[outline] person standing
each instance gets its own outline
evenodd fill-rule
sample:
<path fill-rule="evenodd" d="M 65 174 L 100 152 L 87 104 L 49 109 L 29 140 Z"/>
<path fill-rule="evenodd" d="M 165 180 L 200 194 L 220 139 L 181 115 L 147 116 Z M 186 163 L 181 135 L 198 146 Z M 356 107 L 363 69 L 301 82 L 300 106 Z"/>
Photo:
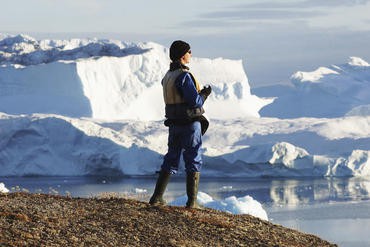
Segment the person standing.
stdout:
<path fill-rule="evenodd" d="M 189 44 L 180 40 L 176 40 L 171 44 L 169 53 L 171 61 L 169 70 L 162 80 L 163 94 L 165 105 L 165 115 L 166 119 L 164 123 L 169 128 L 168 143 L 168 151 L 164 157 L 160 172 L 156 184 L 154 192 L 149 202 L 152 205 L 166 205 L 163 196 L 171 175 L 177 173 L 181 154 L 182 152 L 185 165 L 186 177 L 186 190 L 188 199 L 186 205 L 187 208 L 200 208 L 197 204 L 197 197 L 202 159 L 200 151 L 202 144 L 202 137 L 205 133 L 209 124 L 208 120 L 203 115 L 204 111 L 203 104 L 212 91 L 211 86 L 201 87 L 186 65 L 190 62 L 192 56 Z"/>

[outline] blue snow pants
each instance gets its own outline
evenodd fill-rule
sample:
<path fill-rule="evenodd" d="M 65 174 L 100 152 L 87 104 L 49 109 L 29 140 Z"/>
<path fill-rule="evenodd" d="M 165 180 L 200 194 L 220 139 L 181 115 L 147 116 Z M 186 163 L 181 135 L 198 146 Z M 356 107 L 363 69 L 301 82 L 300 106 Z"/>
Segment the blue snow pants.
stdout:
<path fill-rule="evenodd" d="M 172 174 L 176 174 L 178 170 L 180 159 L 181 154 L 183 149 L 183 158 L 185 165 L 185 170 L 187 173 L 192 172 L 200 172 L 202 164 L 202 159 L 201 155 L 200 150 L 202 144 L 201 125 L 199 121 L 194 122 L 186 125 L 169 125 L 168 147 L 168 151 L 164 158 L 163 165 L 162 163 L 161 169 L 169 172 Z"/>

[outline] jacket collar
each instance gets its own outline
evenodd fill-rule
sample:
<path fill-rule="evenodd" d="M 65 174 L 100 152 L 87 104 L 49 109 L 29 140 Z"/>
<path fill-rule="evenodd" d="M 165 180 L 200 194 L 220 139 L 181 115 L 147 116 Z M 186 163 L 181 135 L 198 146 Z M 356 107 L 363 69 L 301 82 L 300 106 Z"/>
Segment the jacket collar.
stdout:
<path fill-rule="evenodd" d="M 190 68 L 185 65 L 180 63 L 180 61 L 174 61 L 176 62 L 172 62 L 170 65 L 170 71 L 174 71 L 178 69 L 179 69 L 190 70 L 188 69 Z"/>

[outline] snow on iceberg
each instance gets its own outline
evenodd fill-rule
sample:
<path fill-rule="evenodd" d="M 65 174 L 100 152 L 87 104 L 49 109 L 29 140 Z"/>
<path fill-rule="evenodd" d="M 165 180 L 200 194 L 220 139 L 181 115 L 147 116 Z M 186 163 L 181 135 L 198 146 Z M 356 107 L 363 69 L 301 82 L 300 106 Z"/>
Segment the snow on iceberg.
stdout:
<path fill-rule="evenodd" d="M 215 200 L 209 195 L 203 192 L 198 192 L 197 201 L 199 204 L 205 207 L 214 209 L 234 214 L 248 214 L 259 218 L 265 220 L 269 220 L 266 212 L 263 208 L 261 204 L 250 196 L 246 196 L 238 198 L 234 196 L 228 197 L 223 200 Z M 187 196 L 185 195 L 175 199 L 171 202 L 169 204 L 173 206 L 181 206 L 185 205 L 187 200 Z"/>
<path fill-rule="evenodd" d="M 335 164 L 334 165 L 329 167 L 329 171 L 330 175 L 340 174 L 343 176 L 347 176 L 366 177 L 370 176 L 370 151 L 364 150 L 353 150 L 350 155 L 346 158 L 341 158 L 337 159 Z"/>
<path fill-rule="evenodd" d="M 316 155 L 311 155 L 304 149 L 285 142 L 279 142 L 274 144 L 269 144 L 255 145 L 250 147 L 246 147 L 234 152 L 214 157 L 205 157 L 206 163 L 212 164 L 207 169 L 207 174 L 214 176 L 225 176 L 225 175 L 237 177 L 254 177 L 258 176 L 271 177 L 281 177 L 290 176 L 294 177 L 321 176 L 328 176 L 328 169 L 334 161 L 326 156 Z M 228 169 L 223 168 L 226 164 L 230 164 Z M 329 174 L 336 176 L 341 174 Z"/>
<path fill-rule="evenodd" d="M 310 167 L 311 161 L 305 162 L 305 158 L 308 156 L 308 152 L 302 148 L 296 147 L 295 146 L 288 143 L 282 142 L 283 143 L 279 143 L 275 144 L 272 148 L 272 152 L 273 154 L 269 162 L 269 163 L 273 164 L 277 163 L 278 164 L 283 164 L 289 168 L 295 168 L 293 167 L 302 168 L 306 168 Z M 302 162 L 296 163 L 294 162 L 297 161 L 304 161 Z"/>
<path fill-rule="evenodd" d="M 95 119 L 78 119 L 55 115 L 45 115 L 39 114 L 14 116 L 0 113 L 0 176 L 17 176 L 30 175 L 61 176 L 106 175 L 120 176 L 127 175 L 153 175 L 160 167 L 163 155 L 166 151 L 167 129 L 160 120 L 147 122 L 130 120 L 109 122 Z M 306 119 L 288 120 L 253 118 L 222 121 L 212 121 L 212 126 L 205 137 L 203 150 L 204 166 L 202 172 L 203 176 L 240 177 L 253 177 L 268 176 L 272 177 L 301 176 L 358 176 L 367 174 L 367 169 L 353 158 L 352 150 L 370 150 L 370 120 L 357 117 L 350 117 L 341 119 Z M 357 126 L 361 127 L 355 132 L 337 131 L 331 135 L 330 131 L 331 126 Z M 361 162 L 366 163 L 365 151 Z"/>
<path fill-rule="evenodd" d="M 347 164 L 348 168 L 352 170 L 355 176 L 369 176 L 370 174 L 370 151 L 360 150 L 354 150 L 348 158 Z"/>
<path fill-rule="evenodd" d="M 248 79 L 244 71 L 242 61 L 218 58 L 214 59 L 197 58 L 193 58 L 190 66 L 191 69 L 201 82 L 212 85 L 212 93 L 206 103 L 206 115 L 214 119 L 230 119 L 244 117 L 246 116 L 259 117 L 258 111 L 266 105 L 272 102 L 272 99 L 260 98 L 251 94 Z"/>
<path fill-rule="evenodd" d="M 339 117 L 347 115 L 369 115 L 368 106 L 370 103 L 370 65 L 362 59 L 357 57 L 350 57 L 349 61 L 345 64 L 326 67 L 321 67 L 314 71 L 310 72 L 297 72 L 291 76 L 291 80 L 294 87 L 278 92 L 273 103 L 264 107 L 260 112 L 261 116 L 270 117 L 288 118 L 309 117 Z M 260 94 L 257 89 L 255 93 L 260 96 L 267 96 L 268 88 L 260 89 Z"/>
<path fill-rule="evenodd" d="M 10 191 L 5 187 L 4 183 L 0 183 L 0 193 L 7 193 Z"/>
<path fill-rule="evenodd" d="M 38 41 L 31 37 L 24 35 L 8 36 L 0 41 L 0 111 L 10 114 L 27 114 L 38 113 L 55 114 L 73 117 L 88 117 L 104 119 L 160 120 L 164 118 L 164 105 L 162 96 L 161 79 L 169 67 L 168 49 L 158 44 L 150 42 L 146 43 L 130 44 L 113 40 L 84 39 L 62 40 L 44 40 Z M 214 93 L 209 97 L 206 110 L 207 114 L 210 118 L 223 119 L 248 116 L 259 117 L 258 111 L 267 104 L 272 102 L 268 99 L 264 99 L 251 95 L 248 80 L 240 60 L 194 58 L 190 66 L 202 84 L 212 84 Z"/>
<path fill-rule="evenodd" d="M 76 60 L 82 58 L 109 56 L 120 57 L 142 52 L 143 50 L 132 44 L 125 43 L 120 41 L 107 40 L 89 39 L 54 40 L 44 40 L 38 41 L 32 37 L 23 34 L 12 36 L 7 36 L 0 41 L 0 65 L 19 65 L 23 66 L 36 65 L 64 60 Z"/>
<path fill-rule="evenodd" d="M 365 67 L 370 67 L 370 64 L 368 63 L 364 60 L 358 57 L 350 57 L 350 59 L 348 63 L 348 64 L 352 66 Z"/>
<path fill-rule="evenodd" d="M 339 74 L 339 73 L 331 69 L 325 67 L 321 67 L 316 70 L 312 72 L 305 72 L 299 71 L 294 74 L 291 78 L 293 83 L 298 86 L 302 85 L 302 82 L 308 82 L 315 83 L 319 83 L 322 78 L 328 75 L 333 74 Z"/>
<path fill-rule="evenodd" d="M 156 161 L 161 158 L 158 153 L 147 148 L 140 139 L 142 139 L 139 135 L 131 134 L 126 135 L 98 125 L 91 121 L 57 116 L 44 115 L 26 116 L 15 116 L 1 115 L 0 131 L 0 176 L 44 175 L 51 176 L 67 175 L 71 176 L 94 175 L 140 175 L 153 174 Z M 138 128 L 144 131 L 146 123 L 129 123 L 129 129 Z"/>

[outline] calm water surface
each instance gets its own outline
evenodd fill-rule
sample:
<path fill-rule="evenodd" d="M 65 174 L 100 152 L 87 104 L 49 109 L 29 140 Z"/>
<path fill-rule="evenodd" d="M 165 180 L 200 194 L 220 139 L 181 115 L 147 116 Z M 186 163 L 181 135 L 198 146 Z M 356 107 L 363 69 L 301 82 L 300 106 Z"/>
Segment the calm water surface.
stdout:
<path fill-rule="evenodd" d="M 283 179 L 261 178 L 254 179 L 238 178 L 203 178 L 200 183 L 200 190 L 210 195 L 215 199 L 223 199 L 230 196 L 240 197 L 249 195 L 262 204 L 268 215 L 270 222 L 278 224 L 316 235 L 342 246 L 370 246 L 370 240 L 368 233 L 370 226 L 370 179 L 348 178 L 295 179 Z M 38 192 L 47 193 L 70 194 L 75 197 L 89 197 L 110 192 L 132 196 L 147 201 L 153 191 L 156 179 L 155 177 L 116 178 L 104 177 L 23 177 L 19 178 L 5 177 L 0 177 L 0 182 L 5 183 L 6 187 L 12 191 L 27 190 L 33 193 Z M 171 180 L 165 195 L 168 201 L 185 194 L 185 177 L 175 176 Z"/>

